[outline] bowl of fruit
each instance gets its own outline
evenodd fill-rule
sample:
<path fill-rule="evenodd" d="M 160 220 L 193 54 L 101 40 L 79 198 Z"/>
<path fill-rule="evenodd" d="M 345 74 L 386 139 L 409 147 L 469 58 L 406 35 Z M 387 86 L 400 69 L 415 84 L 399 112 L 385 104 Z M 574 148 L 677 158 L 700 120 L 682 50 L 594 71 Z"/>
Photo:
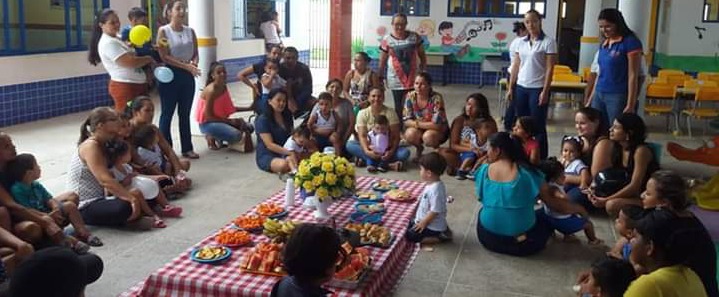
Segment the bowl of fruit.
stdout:
<path fill-rule="evenodd" d="M 250 233 L 246 231 L 242 230 L 234 229 L 227 229 L 219 232 L 215 237 L 215 241 L 219 244 L 227 247 L 234 248 L 248 245 L 252 243 L 252 239 Z"/>
<path fill-rule="evenodd" d="M 257 206 L 255 212 L 259 215 L 276 219 L 281 218 L 287 215 L 288 213 L 284 208 L 274 203 L 269 202 L 267 203 L 263 203 Z"/>
<path fill-rule="evenodd" d="M 265 220 L 265 217 L 257 215 L 251 215 L 244 215 L 240 216 L 233 221 L 235 227 L 239 229 L 247 231 L 251 233 L 256 233 L 261 232 L 263 228 L 263 224 Z"/>

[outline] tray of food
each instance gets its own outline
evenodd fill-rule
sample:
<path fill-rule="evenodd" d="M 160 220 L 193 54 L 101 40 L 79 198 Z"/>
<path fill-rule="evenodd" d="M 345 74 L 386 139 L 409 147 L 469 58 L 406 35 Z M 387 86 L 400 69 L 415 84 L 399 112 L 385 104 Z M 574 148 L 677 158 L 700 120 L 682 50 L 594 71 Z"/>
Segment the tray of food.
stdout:
<path fill-rule="evenodd" d="M 386 211 L 385 207 L 383 203 L 365 202 L 358 202 L 355 204 L 355 208 L 356 212 L 367 213 L 382 213 Z"/>
<path fill-rule="evenodd" d="M 415 200 L 408 191 L 400 189 L 394 189 L 388 191 L 384 194 L 384 198 L 391 201 L 404 202 L 411 202 Z"/>
<path fill-rule="evenodd" d="M 299 223 L 288 220 L 284 221 L 276 220 L 278 219 L 267 218 L 263 225 L 263 234 L 270 238 L 284 240 L 288 239 L 290 235 L 295 228 Z"/>
<path fill-rule="evenodd" d="M 287 274 L 282 264 L 280 257 L 284 244 L 280 243 L 260 242 L 252 250 L 244 255 L 240 263 L 240 267 L 241 271 L 251 273 L 264 275 L 277 276 L 281 277 Z"/>
<path fill-rule="evenodd" d="M 203 263 L 218 263 L 230 257 L 232 253 L 230 249 L 226 247 L 217 245 L 206 245 L 193 249 L 190 253 L 190 259 L 196 262 Z"/>
<path fill-rule="evenodd" d="M 371 186 L 373 190 L 381 192 L 385 192 L 393 189 L 397 189 L 400 187 L 394 182 L 393 182 L 386 180 L 378 180 L 380 181 L 372 182 Z"/>
<path fill-rule="evenodd" d="M 215 237 L 215 241 L 219 244 L 227 247 L 234 248 L 250 245 L 252 242 L 252 238 L 249 232 L 243 230 L 233 229 L 228 229 L 226 230 L 221 230 Z"/>
<path fill-rule="evenodd" d="M 347 257 L 338 257 L 338 261 L 335 274 L 332 279 L 328 282 L 328 286 L 353 290 L 359 287 L 366 276 L 369 272 L 371 267 L 371 258 L 369 255 L 369 251 L 364 248 L 354 248 L 350 245 L 346 243 L 343 247 L 345 251 L 349 250 L 351 252 L 346 252 Z"/>
<path fill-rule="evenodd" d="M 390 230 L 388 228 L 375 224 L 365 223 L 361 224 L 357 223 L 349 223 L 343 227 L 345 229 L 359 234 L 360 238 L 359 243 L 360 246 L 373 246 L 383 248 L 388 248 L 392 244 L 394 237 Z"/>
<path fill-rule="evenodd" d="M 385 199 L 383 199 L 381 194 L 374 191 L 357 191 L 359 192 L 355 193 L 354 197 L 357 201 L 366 202 L 381 202 Z"/>
<path fill-rule="evenodd" d="M 263 203 L 257 206 L 255 211 L 258 215 L 275 219 L 283 218 L 288 214 L 287 210 L 275 203 L 267 202 L 269 203 Z"/>
<path fill-rule="evenodd" d="M 263 224 L 265 220 L 265 217 L 258 215 L 251 214 L 249 215 L 243 215 L 236 218 L 233 222 L 234 226 L 239 229 L 247 231 L 253 233 L 260 233 L 263 229 Z"/>

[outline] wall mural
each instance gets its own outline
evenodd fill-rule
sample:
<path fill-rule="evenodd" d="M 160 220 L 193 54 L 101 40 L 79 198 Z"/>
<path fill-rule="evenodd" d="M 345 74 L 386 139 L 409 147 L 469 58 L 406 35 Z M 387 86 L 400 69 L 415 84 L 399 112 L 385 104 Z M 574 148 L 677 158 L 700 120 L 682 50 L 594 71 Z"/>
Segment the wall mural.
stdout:
<path fill-rule="evenodd" d="M 446 52 L 453 53 L 458 62 L 481 62 L 484 58 L 483 53 L 507 51 L 509 32 L 511 32 L 511 26 L 514 21 L 513 19 L 500 20 L 494 19 L 484 19 L 465 21 L 457 21 L 457 19 L 450 19 L 438 20 L 428 18 L 419 20 L 414 27 L 411 20 L 407 30 L 413 30 L 422 38 L 425 51 L 430 52 Z M 384 36 L 390 33 L 388 28 L 384 25 L 373 28 L 375 39 L 378 44 Z M 374 59 L 379 59 L 379 50 L 377 45 L 366 44 L 364 50 Z"/>

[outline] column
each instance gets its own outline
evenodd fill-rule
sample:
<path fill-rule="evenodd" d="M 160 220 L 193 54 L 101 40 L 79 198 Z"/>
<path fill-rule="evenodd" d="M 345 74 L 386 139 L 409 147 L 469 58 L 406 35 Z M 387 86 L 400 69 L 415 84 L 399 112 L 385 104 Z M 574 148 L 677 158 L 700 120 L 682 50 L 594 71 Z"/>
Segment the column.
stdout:
<path fill-rule="evenodd" d="M 580 40 L 581 43 L 580 48 L 579 67 L 578 72 L 585 67 L 590 67 L 599 45 L 599 31 L 597 22 L 598 16 L 602 8 L 602 1 L 593 0 L 585 1 L 585 6 L 583 30 L 583 35 Z"/>
<path fill-rule="evenodd" d="M 618 4 L 618 8 L 622 13 L 628 26 L 636 35 L 640 39 L 643 46 L 644 55 L 648 52 L 648 47 L 649 22 L 652 4 L 650 0 L 619 0 Z M 638 102 L 638 115 L 644 115 L 645 97 L 646 89 L 643 84 L 639 86 L 640 92 L 637 98 Z M 644 56 L 643 55 L 644 65 L 648 65 Z"/>
<path fill-rule="evenodd" d="M 352 64 L 352 55 L 351 51 L 352 47 L 352 1 L 340 0 L 331 0 L 330 7 L 330 42 L 329 65 L 329 79 L 336 78 L 342 79 Z"/>
<path fill-rule="evenodd" d="M 199 126 L 194 117 L 197 102 L 200 93 L 200 89 L 203 88 L 209 73 L 209 67 L 212 62 L 216 61 L 217 57 L 217 41 L 214 30 L 214 0 L 188 0 L 188 6 L 189 26 L 193 28 L 197 37 L 199 61 L 198 65 L 202 75 L 195 80 L 196 84 L 195 99 L 191 114 L 191 127 L 192 133 L 197 135 L 201 134 Z"/>

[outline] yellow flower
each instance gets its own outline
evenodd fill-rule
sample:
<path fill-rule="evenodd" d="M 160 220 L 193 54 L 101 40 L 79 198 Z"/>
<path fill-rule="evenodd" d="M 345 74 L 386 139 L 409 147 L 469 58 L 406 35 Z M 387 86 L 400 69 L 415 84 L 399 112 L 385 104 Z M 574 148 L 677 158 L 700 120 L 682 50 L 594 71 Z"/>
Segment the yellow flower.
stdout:
<path fill-rule="evenodd" d="M 310 169 L 308 165 L 307 167 L 305 163 L 305 166 L 300 166 L 298 169 L 298 175 L 304 177 L 308 177 L 310 174 Z"/>
<path fill-rule="evenodd" d="M 323 174 L 319 174 L 315 176 L 314 176 L 312 180 L 313 185 L 316 187 L 321 186 L 324 181 L 324 176 Z"/>
<path fill-rule="evenodd" d="M 310 160 L 310 165 L 313 167 L 320 167 L 322 163 L 322 161 L 321 159 L 317 159 L 313 158 L 311 159 Z"/>
<path fill-rule="evenodd" d="M 306 191 L 311 192 L 315 190 L 315 188 L 314 184 L 310 181 L 305 181 L 302 185 L 302 186 Z"/>
<path fill-rule="evenodd" d="M 332 162 L 323 162 L 321 167 L 324 172 L 333 172 L 334 168 L 334 166 Z"/>
<path fill-rule="evenodd" d="M 332 197 L 340 197 L 342 194 L 342 190 L 340 188 L 336 187 L 332 189 L 331 192 Z"/>
<path fill-rule="evenodd" d="M 348 176 L 347 175 L 344 179 L 343 184 L 345 188 L 352 188 L 352 187 L 354 183 L 352 178 Z"/>
<path fill-rule="evenodd" d="M 326 187 L 320 187 L 316 189 L 315 195 L 320 198 L 324 198 L 329 197 L 329 193 Z"/>
<path fill-rule="evenodd" d="M 328 185 L 332 186 L 336 184 L 337 180 L 337 176 L 335 174 L 331 173 L 326 173 L 325 177 L 325 181 Z"/>
<path fill-rule="evenodd" d="M 355 167 L 351 165 L 349 167 L 348 165 L 347 173 L 348 175 L 353 176 L 355 175 Z"/>
<path fill-rule="evenodd" d="M 325 162 L 331 162 L 333 161 L 333 157 L 328 155 L 324 155 L 322 158 L 322 161 Z"/>
<path fill-rule="evenodd" d="M 338 175 L 344 175 L 347 171 L 347 167 L 343 164 L 336 164 L 335 167 L 335 173 Z"/>

